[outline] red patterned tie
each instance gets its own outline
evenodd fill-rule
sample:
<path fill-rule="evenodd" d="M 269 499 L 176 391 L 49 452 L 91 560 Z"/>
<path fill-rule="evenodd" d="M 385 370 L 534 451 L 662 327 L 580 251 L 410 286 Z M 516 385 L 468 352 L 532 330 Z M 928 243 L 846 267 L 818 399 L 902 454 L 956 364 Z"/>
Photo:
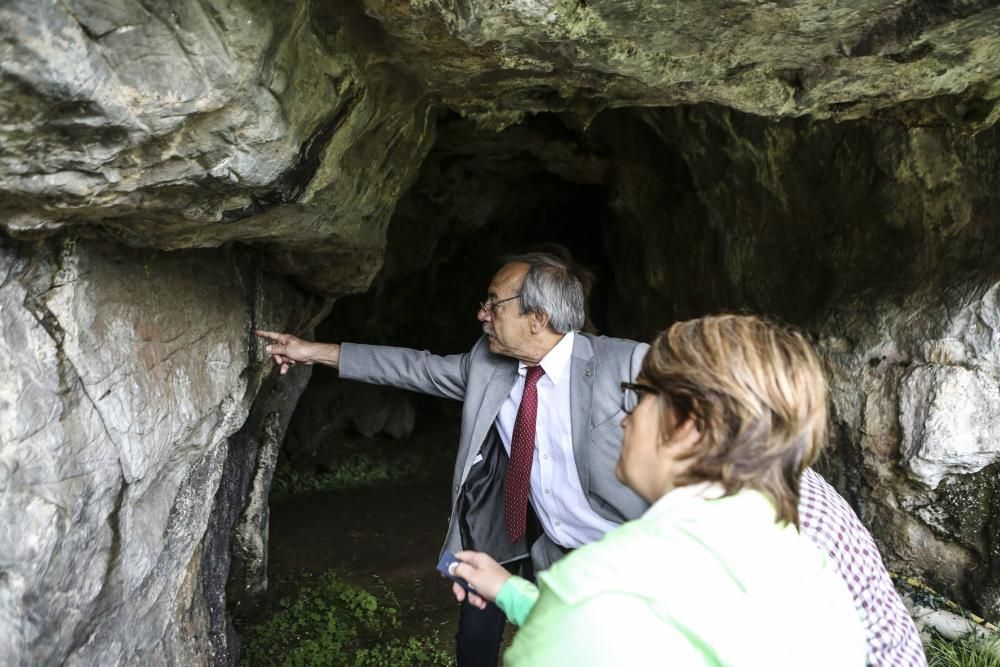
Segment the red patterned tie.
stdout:
<path fill-rule="evenodd" d="M 540 366 L 527 367 L 524 390 L 515 421 L 512 437 L 510 459 L 506 475 L 505 508 L 505 522 L 508 536 L 511 542 L 517 542 L 524 536 L 526 529 L 526 515 L 535 440 L 538 396 L 537 391 L 537 383 L 544 371 Z"/>

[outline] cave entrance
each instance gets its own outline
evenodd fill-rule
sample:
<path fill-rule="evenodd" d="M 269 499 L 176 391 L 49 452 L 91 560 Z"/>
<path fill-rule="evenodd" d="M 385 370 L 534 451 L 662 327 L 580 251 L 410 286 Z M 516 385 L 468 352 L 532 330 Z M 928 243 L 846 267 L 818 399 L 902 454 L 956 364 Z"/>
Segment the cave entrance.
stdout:
<path fill-rule="evenodd" d="M 479 130 L 470 122 L 454 117 L 440 121 L 437 143 L 428 156 L 416 183 L 400 202 L 390 225 L 384 266 L 367 293 L 338 299 L 329 317 L 317 327 L 316 339 L 402 346 L 449 354 L 466 352 L 481 333 L 476 313 L 491 278 L 506 255 L 556 242 L 597 277 L 590 300 L 592 321 L 602 333 L 617 333 L 608 306 L 614 291 L 614 269 L 606 246 L 607 230 L 613 219 L 605 177 L 610 164 L 600 145 L 567 127 L 556 116 L 540 116 L 500 133 Z M 328 472 L 372 443 L 403 439 L 434 421 L 457 422 L 457 406 L 407 393 L 340 381 L 331 369 L 317 367 L 292 419 L 283 452 L 287 465 Z M 445 479 L 452 466 L 446 462 Z"/>
<path fill-rule="evenodd" d="M 974 134 L 889 120 L 825 121 L 806 118 L 768 119 L 709 105 L 604 111 L 584 128 L 553 114 L 537 116 L 502 132 L 481 131 L 455 116 L 440 119 L 437 142 L 409 193 L 399 202 L 389 229 L 385 266 L 367 293 L 341 299 L 318 329 L 317 339 L 409 346 L 445 354 L 467 351 L 480 332 L 474 311 L 503 255 L 543 242 L 561 243 L 598 276 L 591 302 L 593 319 L 602 333 L 644 341 L 672 321 L 724 310 L 752 311 L 801 327 L 814 337 L 827 364 L 833 407 L 828 477 L 860 506 L 859 514 L 878 527 L 883 553 L 919 573 L 930 562 L 951 564 L 928 574 L 945 582 L 965 582 L 967 600 L 995 609 L 996 565 L 980 552 L 982 535 L 994 535 L 995 513 L 944 505 L 953 524 L 976 526 L 957 541 L 938 532 L 940 518 L 903 510 L 925 494 L 905 476 L 920 473 L 900 454 L 906 435 L 897 426 L 910 408 L 896 398 L 912 378 L 932 377 L 943 359 L 987 359 L 985 378 L 995 377 L 995 341 L 977 342 L 986 328 L 968 323 L 995 318 L 996 258 L 1000 252 L 996 127 Z M 426 589 L 404 593 L 406 601 L 435 599 L 433 611 L 417 611 L 445 626 L 441 645 L 449 650 L 455 606 L 431 563 L 445 532 L 450 472 L 457 446 L 458 404 L 338 381 L 334 372 L 318 367 L 292 419 L 273 487 L 278 494 L 312 475 L 327 476 L 340 488 L 365 479 L 379 485 L 362 492 L 356 484 L 327 506 L 305 496 L 291 505 L 273 504 L 271 566 L 281 563 L 283 551 L 314 550 L 329 562 L 331 552 L 365 553 L 358 571 L 398 572 L 400 581 L 423 579 Z M 915 559 L 912 526 L 919 526 L 930 553 L 952 554 L 939 561 Z M 342 538 L 345 524 L 356 533 L 375 533 L 366 552 Z M 968 489 L 992 488 L 972 477 L 941 492 L 961 499 Z M 934 397 L 933 385 L 913 386 L 914 396 Z M 398 560 L 375 565 L 371 559 L 389 554 Z M 973 562 L 980 562 L 982 575 L 968 576 Z"/>
<path fill-rule="evenodd" d="M 448 116 L 439 121 L 436 144 L 424 162 L 419 177 L 397 207 L 388 230 L 385 264 L 367 293 L 341 298 L 315 332 L 317 341 L 348 341 L 411 347 L 446 354 L 466 352 L 482 332 L 476 314 L 490 280 L 506 255 L 557 243 L 596 276 L 589 303 L 592 322 L 601 333 L 617 332 L 610 304 L 614 297 L 615 276 L 607 244 L 613 220 L 607 177 L 611 162 L 601 143 L 567 126 L 556 116 L 542 115 L 499 133 L 478 129 L 466 120 Z M 451 592 L 433 568 L 450 509 L 449 485 L 458 439 L 460 404 L 402 391 L 341 381 L 334 370 L 317 365 L 290 423 L 272 488 L 269 558 L 270 594 L 279 596 L 294 587 L 299 573 L 335 570 L 363 589 L 385 584 L 400 602 L 400 616 L 410 633 L 423 636 L 438 629 L 441 649 L 450 653 L 457 614 Z"/>

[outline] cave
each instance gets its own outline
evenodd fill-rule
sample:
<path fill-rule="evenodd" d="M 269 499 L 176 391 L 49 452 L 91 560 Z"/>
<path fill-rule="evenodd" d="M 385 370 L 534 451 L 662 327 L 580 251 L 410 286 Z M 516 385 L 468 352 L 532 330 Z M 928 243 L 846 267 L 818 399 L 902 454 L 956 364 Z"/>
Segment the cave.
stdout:
<path fill-rule="evenodd" d="M 648 2 L 377 0 L 267 2 L 173 0 L 159 5 L 12 0 L 0 8 L 0 500 L 0 664 L 234 664 L 240 657 L 232 614 L 267 591 L 269 501 L 276 469 L 333 469 L 345 451 L 408 437 L 417 427 L 456 428 L 455 407 L 396 391 L 348 385 L 327 368 L 300 367 L 280 376 L 253 330 L 289 331 L 310 339 L 403 345 L 447 353 L 465 352 L 480 333 L 474 314 L 492 274 L 509 253 L 556 242 L 596 276 L 590 303 L 591 324 L 603 334 L 646 341 L 672 322 L 719 311 L 757 312 L 805 330 L 823 358 L 831 387 L 832 429 L 821 468 L 873 533 L 890 570 L 919 577 L 987 619 L 1000 613 L 1000 265 L 1000 9 L 995 2 L 822 3 Z"/>

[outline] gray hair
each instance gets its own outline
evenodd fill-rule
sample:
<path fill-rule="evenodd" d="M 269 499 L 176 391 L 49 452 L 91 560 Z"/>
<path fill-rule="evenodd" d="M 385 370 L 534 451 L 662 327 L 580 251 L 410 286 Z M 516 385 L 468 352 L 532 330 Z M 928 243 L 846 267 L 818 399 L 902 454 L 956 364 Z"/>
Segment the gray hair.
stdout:
<path fill-rule="evenodd" d="M 569 264 L 552 254 L 540 252 L 532 252 L 508 257 L 504 264 L 523 263 L 529 266 L 523 282 L 519 301 L 522 313 L 538 313 L 548 315 L 550 325 L 556 332 L 561 334 L 580 329 L 585 325 L 585 299 L 582 285 Z"/>

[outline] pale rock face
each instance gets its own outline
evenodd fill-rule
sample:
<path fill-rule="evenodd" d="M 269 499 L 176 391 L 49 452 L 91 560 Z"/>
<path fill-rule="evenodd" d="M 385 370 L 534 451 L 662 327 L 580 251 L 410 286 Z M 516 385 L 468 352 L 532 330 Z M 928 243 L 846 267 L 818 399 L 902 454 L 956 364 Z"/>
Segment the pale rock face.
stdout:
<path fill-rule="evenodd" d="M 995 465 L 1000 459 L 1000 392 L 1000 348 L 995 344 L 998 284 L 995 280 L 949 281 L 944 284 L 933 278 L 907 295 L 891 294 L 869 300 L 849 300 L 838 307 L 837 314 L 816 325 L 825 334 L 818 343 L 830 370 L 834 418 L 841 432 L 840 453 L 858 457 L 859 467 L 845 473 L 853 478 L 865 519 L 874 526 L 886 556 L 894 567 L 919 574 L 982 607 L 989 616 L 996 613 L 998 579 L 996 555 L 991 545 L 996 543 Z"/>
<path fill-rule="evenodd" d="M 913 479 L 934 489 L 946 475 L 973 474 L 1000 460 L 1000 341 L 996 324 L 1000 311 L 1000 283 L 975 284 L 967 282 L 950 284 L 947 289 L 954 298 L 942 299 L 936 292 L 941 287 L 933 281 L 907 296 L 902 303 L 897 299 L 879 300 L 862 307 L 860 303 L 845 304 L 838 317 L 828 322 L 856 341 L 844 349 L 831 337 L 822 343 L 836 369 L 850 359 L 846 374 L 835 374 L 838 412 L 874 436 L 896 431 L 891 421 L 898 418 L 900 463 Z M 841 319 L 849 313 L 852 305 L 877 314 L 877 318 L 864 324 Z M 858 395 L 847 386 L 852 375 L 869 389 L 866 402 L 856 403 Z M 889 392 L 875 389 L 876 383 L 887 383 Z M 860 413 L 850 404 L 865 406 Z M 879 423 L 880 415 L 889 421 Z"/>
<path fill-rule="evenodd" d="M 0 660 L 4 664 L 165 664 L 170 654 L 206 657 L 207 646 L 195 639 L 200 633 L 176 633 L 172 627 L 179 610 L 188 608 L 202 588 L 199 568 L 201 545 L 227 454 L 229 437 L 245 422 L 252 400 L 248 328 L 256 313 L 248 308 L 243 272 L 235 258 L 225 253 L 144 254 L 108 246 L 65 242 L 54 252 L 24 243 L 0 248 L 1 283 L 0 374 L 0 550 L 0 617 L 3 621 Z"/>
<path fill-rule="evenodd" d="M 902 428 L 901 462 L 915 479 L 934 489 L 944 475 L 975 473 L 1000 459 L 1000 392 L 996 378 L 981 371 L 970 371 L 958 366 L 926 366 L 913 369 L 902 380 L 900 391 L 900 420 Z"/>
<path fill-rule="evenodd" d="M 380 266 L 386 227 L 396 201 L 412 179 L 434 136 L 427 100 L 410 79 L 389 67 L 374 64 L 343 35 L 341 49 L 333 49 L 312 27 L 309 4 L 177 1 L 153 8 L 127 4 L 17 0 L 0 6 L 0 206 L 0 229 L 19 236 L 90 228 L 131 245 L 170 249 L 217 246 L 232 241 L 254 242 L 267 249 L 271 269 L 295 276 L 333 295 L 364 289 Z"/>

